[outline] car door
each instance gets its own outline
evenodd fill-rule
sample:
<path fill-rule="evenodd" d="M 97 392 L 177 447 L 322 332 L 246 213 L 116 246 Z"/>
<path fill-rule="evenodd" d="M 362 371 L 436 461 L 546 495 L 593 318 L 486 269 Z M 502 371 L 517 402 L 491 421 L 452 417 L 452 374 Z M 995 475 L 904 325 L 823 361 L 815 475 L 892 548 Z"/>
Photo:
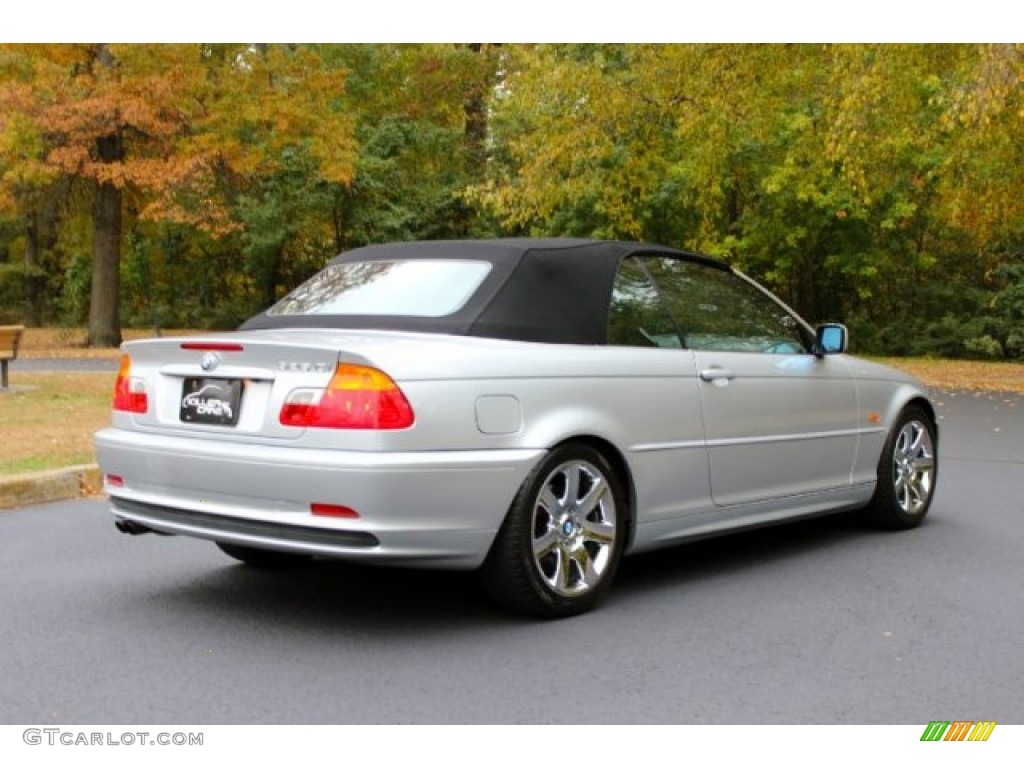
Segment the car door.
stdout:
<path fill-rule="evenodd" d="M 657 378 L 658 387 L 644 389 L 658 394 L 640 401 L 624 387 L 622 394 L 624 406 L 654 415 L 654 420 L 632 419 L 649 425 L 643 433 L 634 428 L 624 443 L 635 483 L 637 508 L 644 525 L 656 524 L 707 511 L 712 507 L 702 413 L 693 351 L 684 348 L 675 322 L 662 297 L 637 258 L 629 256 L 619 266 L 613 287 L 608 317 L 607 342 L 608 346 L 632 348 L 623 383 L 637 376 Z"/>
<path fill-rule="evenodd" d="M 678 325 L 683 345 L 694 352 L 708 453 L 712 499 L 717 506 L 732 506 L 839 489 L 849 485 L 857 442 L 856 395 L 854 384 L 842 356 L 816 357 L 811 351 L 813 336 L 808 327 L 779 302 L 749 280 L 715 263 L 650 255 L 642 261 L 664 297 Z"/>

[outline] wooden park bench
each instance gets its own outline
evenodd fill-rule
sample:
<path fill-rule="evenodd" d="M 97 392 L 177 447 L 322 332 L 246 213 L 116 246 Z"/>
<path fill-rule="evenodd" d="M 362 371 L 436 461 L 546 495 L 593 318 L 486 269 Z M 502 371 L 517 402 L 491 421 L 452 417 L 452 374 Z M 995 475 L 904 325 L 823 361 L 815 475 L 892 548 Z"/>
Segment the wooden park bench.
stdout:
<path fill-rule="evenodd" d="M 6 389 L 8 385 L 8 363 L 17 358 L 18 349 L 25 326 L 0 326 L 0 388 Z"/>

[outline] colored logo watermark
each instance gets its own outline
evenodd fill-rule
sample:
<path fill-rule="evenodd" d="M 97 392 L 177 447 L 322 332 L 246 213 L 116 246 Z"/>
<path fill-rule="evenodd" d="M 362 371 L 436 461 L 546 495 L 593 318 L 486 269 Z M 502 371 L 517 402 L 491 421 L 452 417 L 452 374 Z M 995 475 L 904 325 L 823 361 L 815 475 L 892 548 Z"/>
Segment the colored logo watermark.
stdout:
<path fill-rule="evenodd" d="M 925 741 L 987 741 L 998 723 L 994 721 L 930 721 L 920 740 Z"/>

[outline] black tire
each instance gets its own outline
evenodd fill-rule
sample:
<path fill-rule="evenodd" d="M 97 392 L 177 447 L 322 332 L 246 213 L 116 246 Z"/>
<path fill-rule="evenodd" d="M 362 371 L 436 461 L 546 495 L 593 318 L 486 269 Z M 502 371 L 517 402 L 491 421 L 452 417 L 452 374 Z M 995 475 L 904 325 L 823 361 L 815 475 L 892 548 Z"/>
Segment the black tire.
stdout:
<path fill-rule="evenodd" d="M 311 556 L 297 553 L 290 553 L 216 542 L 216 546 L 229 556 L 251 567 L 263 570 L 276 570 L 280 571 L 301 569 L 309 564 L 312 560 Z"/>
<path fill-rule="evenodd" d="M 905 408 L 897 419 L 885 443 L 879 460 L 875 493 L 865 512 L 868 520 L 878 527 L 890 530 L 903 530 L 919 526 L 927 514 L 934 496 L 938 467 L 936 427 L 931 417 L 919 406 L 912 405 Z"/>
<path fill-rule="evenodd" d="M 627 502 L 622 482 L 605 456 L 589 445 L 570 443 L 555 448 L 532 470 L 515 497 L 480 573 L 483 587 L 492 600 L 513 611 L 544 618 L 559 618 L 580 614 L 593 608 L 607 592 L 622 556 L 627 534 Z"/>

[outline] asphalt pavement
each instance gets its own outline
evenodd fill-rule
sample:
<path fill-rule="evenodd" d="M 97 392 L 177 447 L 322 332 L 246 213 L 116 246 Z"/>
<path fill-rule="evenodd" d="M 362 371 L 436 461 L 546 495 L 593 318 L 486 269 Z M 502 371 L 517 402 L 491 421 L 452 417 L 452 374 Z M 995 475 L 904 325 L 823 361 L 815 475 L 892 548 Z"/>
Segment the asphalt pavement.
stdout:
<path fill-rule="evenodd" d="M 941 413 L 939 489 L 928 521 L 917 530 L 895 534 L 865 530 L 851 516 L 839 516 L 688 545 L 625 560 L 609 600 L 592 614 L 557 622 L 538 622 L 505 615 L 484 601 L 471 574 L 419 572 L 323 563 L 297 573 L 266 574 L 236 564 L 209 543 L 181 538 L 119 535 L 100 500 L 64 502 L 0 512 L 0 723 L 343 723 L 891 723 L 924 725 L 933 720 L 986 720 L 1024 724 L 1020 638 L 1024 636 L 1024 509 L 1019 488 L 1024 477 L 1024 398 L 1018 395 L 938 393 Z"/>

